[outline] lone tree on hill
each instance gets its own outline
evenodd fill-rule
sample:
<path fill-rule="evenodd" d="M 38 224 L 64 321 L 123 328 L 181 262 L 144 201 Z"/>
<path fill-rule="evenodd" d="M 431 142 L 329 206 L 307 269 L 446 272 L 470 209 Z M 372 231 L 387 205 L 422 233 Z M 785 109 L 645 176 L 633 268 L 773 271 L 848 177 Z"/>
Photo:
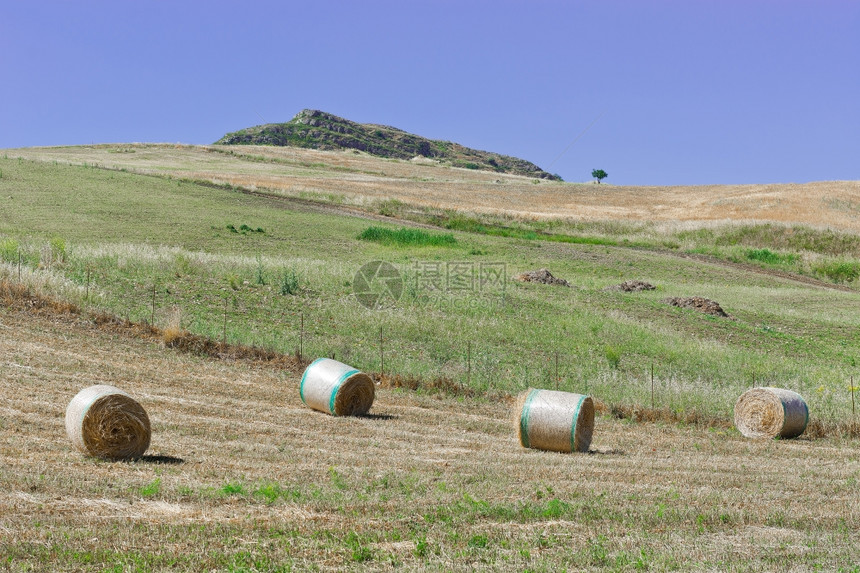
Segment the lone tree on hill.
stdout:
<path fill-rule="evenodd" d="M 600 169 L 593 169 L 591 175 L 596 179 L 598 184 L 600 184 L 601 180 L 607 177 L 608 177 L 608 175 L 604 170 Z"/>

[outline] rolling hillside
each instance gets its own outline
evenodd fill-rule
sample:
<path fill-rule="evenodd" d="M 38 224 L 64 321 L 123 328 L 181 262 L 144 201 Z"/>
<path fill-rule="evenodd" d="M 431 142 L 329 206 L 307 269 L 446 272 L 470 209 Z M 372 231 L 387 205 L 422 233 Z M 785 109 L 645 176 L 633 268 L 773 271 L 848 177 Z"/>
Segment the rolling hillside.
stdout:
<path fill-rule="evenodd" d="M 363 205 L 394 199 L 415 206 L 544 220 L 613 221 L 658 225 L 669 228 L 693 228 L 745 222 L 810 225 L 860 233 L 860 181 L 817 182 L 801 184 L 723 185 L 662 187 L 633 187 L 568 183 L 405 160 L 386 160 L 349 152 L 266 146 L 182 146 L 167 144 L 119 144 L 113 145 L 15 149 L 4 152 L 7 157 L 85 164 L 229 184 L 276 194 L 340 203 Z"/>
<path fill-rule="evenodd" d="M 858 433 L 852 402 L 860 350 L 860 249 L 853 214 L 858 183 L 664 190 L 576 184 L 349 152 L 282 147 L 120 144 L 4 151 L 0 163 L 0 387 L 6 399 L 0 409 L 0 563 L 12 570 L 497 570 L 785 570 L 851 570 L 860 559 L 852 535 L 860 527 Z M 79 388 L 111 382 L 138 397 L 153 421 L 150 455 L 129 463 L 98 462 L 76 453 L 63 432 L 64 407 Z M 530 386 L 594 395 L 600 409 L 590 454 L 566 455 L 522 449 L 511 420 L 516 396 Z M 336 419 L 305 408 L 297 395 L 303 365 L 317 356 L 334 356 L 372 375 L 380 384 L 371 417 Z M 810 427 L 799 440 L 749 441 L 732 428 L 732 407 L 739 394 L 756 384 L 787 387 L 802 393 L 810 407 Z M 375 283 L 371 294 L 390 296 L 381 309 L 361 303 L 361 271 L 376 260 L 388 262 L 402 280 L 395 294 Z M 702 297 L 719 302 L 728 317 L 668 305 L 673 297 Z M 571 286 L 519 282 L 517 275 L 545 267 Z M 656 289 L 626 293 L 617 286 L 630 278 L 648 282 Z M 252 358 L 232 350 L 241 345 L 262 349 L 278 360 Z"/>

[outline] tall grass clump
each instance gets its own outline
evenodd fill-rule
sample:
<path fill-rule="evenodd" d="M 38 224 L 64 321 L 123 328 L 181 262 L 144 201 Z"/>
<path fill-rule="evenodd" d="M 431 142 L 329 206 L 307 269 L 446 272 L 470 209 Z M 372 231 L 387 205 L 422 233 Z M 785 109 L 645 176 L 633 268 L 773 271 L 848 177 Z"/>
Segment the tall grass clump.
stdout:
<path fill-rule="evenodd" d="M 378 207 L 378 213 L 384 216 L 393 217 L 401 216 L 406 206 L 406 204 L 399 200 L 395 199 L 389 199 L 381 202 Z"/>
<path fill-rule="evenodd" d="M 718 229 L 688 233 L 703 241 L 720 246 L 740 245 L 757 248 L 767 247 L 790 251 L 807 251 L 831 256 L 860 255 L 860 237 L 854 234 L 826 229 L 816 229 L 801 225 L 783 225 L 772 223 L 750 225 L 731 225 Z"/>
<path fill-rule="evenodd" d="M 168 319 L 168 324 L 162 332 L 162 339 L 166 346 L 171 346 L 185 334 L 182 328 L 182 317 L 181 310 L 178 306 L 174 306 L 169 312 Z"/>
<path fill-rule="evenodd" d="M 385 245 L 402 246 L 453 246 L 457 244 L 456 238 L 451 234 L 446 234 L 430 233 L 417 229 L 402 228 L 396 229 L 392 229 L 381 227 L 371 226 L 358 235 L 358 239 L 375 242 Z"/>
<path fill-rule="evenodd" d="M 0 260 L 10 262 L 17 262 L 20 250 L 20 245 L 17 240 L 10 238 L 6 238 L 1 240 L 0 241 Z"/>
<path fill-rule="evenodd" d="M 766 248 L 754 249 L 747 250 L 745 255 L 748 260 L 758 261 L 766 264 L 775 265 L 786 264 L 791 265 L 795 263 L 800 259 L 799 255 L 787 253 L 787 254 L 774 252 Z"/>
<path fill-rule="evenodd" d="M 60 263 L 65 262 L 67 254 L 66 247 L 66 241 L 60 237 L 53 237 L 50 241 L 50 247 L 52 260 Z"/>
<path fill-rule="evenodd" d="M 262 286 L 266 285 L 265 268 L 261 258 L 258 256 L 256 260 L 257 264 L 255 274 L 255 283 Z"/>
<path fill-rule="evenodd" d="M 817 275 L 825 277 L 837 283 L 849 283 L 855 281 L 860 275 L 860 263 L 852 261 L 827 261 L 813 266 L 813 272 Z"/>
<path fill-rule="evenodd" d="M 280 295 L 296 295 L 299 291 L 299 278 L 297 273 L 293 269 L 287 268 L 283 270 L 281 275 L 280 288 Z"/>
<path fill-rule="evenodd" d="M 612 346 L 606 345 L 604 348 L 604 354 L 608 364 L 609 364 L 612 369 L 618 369 L 620 364 L 621 358 L 621 352 L 616 348 Z"/>

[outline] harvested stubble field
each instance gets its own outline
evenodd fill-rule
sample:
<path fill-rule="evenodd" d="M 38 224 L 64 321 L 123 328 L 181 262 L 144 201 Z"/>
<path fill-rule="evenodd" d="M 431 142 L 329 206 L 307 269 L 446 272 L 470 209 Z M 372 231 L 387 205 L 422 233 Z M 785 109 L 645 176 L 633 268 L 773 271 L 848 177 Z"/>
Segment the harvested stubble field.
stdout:
<path fill-rule="evenodd" d="M 853 538 L 860 524 L 860 463 L 856 442 L 839 440 L 748 441 L 733 431 L 632 423 L 598 416 L 591 454 L 567 455 L 521 449 L 509 417 L 511 404 L 380 389 L 371 417 L 337 419 L 303 407 L 298 397 L 299 369 L 283 370 L 247 361 L 225 361 L 184 354 L 149 341 L 122 336 L 75 315 L 58 315 L 7 309 L 0 312 L 3 405 L 0 409 L 0 553 L 7 570 L 375 570 L 399 567 L 405 570 L 745 570 L 806 571 L 816 569 L 854 571 L 860 555 Z M 136 462 L 108 463 L 82 457 L 65 436 L 63 417 L 66 404 L 81 387 L 98 382 L 116 383 L 138 399 L 152 419 L 153 437 L 148 457 Z"/>

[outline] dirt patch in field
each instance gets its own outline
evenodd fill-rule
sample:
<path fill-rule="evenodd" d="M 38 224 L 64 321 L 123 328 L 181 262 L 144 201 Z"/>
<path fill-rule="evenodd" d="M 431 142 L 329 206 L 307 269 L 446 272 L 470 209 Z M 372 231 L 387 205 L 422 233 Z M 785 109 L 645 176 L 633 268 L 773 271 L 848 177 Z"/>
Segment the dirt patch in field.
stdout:
<path fill-rule="evenodd" d="M 661 301 L 672 306 L 691 309 L 711 315 L 730 318 L 730 317 L 722 308 L 718 302 L 701 297 L 669 297 Z"/>
<path fill-rule="evenodd" d="M 569 287 L 571 286 L 569 282 L 563 279 L 553 276 L 549 270 L 545 268 L 534 271 L 528 271 L 518 275 L 513 279 L 522 282 L 527 282 Z"/>
<path fill-rule="evenodd" d="M 655 286 L 643 281 L 635 280 L 628 280 L 616 285 L 609 286 L 602 290 L 607 291 L 639 292 L 645 290 L 656 290 Z"/>

